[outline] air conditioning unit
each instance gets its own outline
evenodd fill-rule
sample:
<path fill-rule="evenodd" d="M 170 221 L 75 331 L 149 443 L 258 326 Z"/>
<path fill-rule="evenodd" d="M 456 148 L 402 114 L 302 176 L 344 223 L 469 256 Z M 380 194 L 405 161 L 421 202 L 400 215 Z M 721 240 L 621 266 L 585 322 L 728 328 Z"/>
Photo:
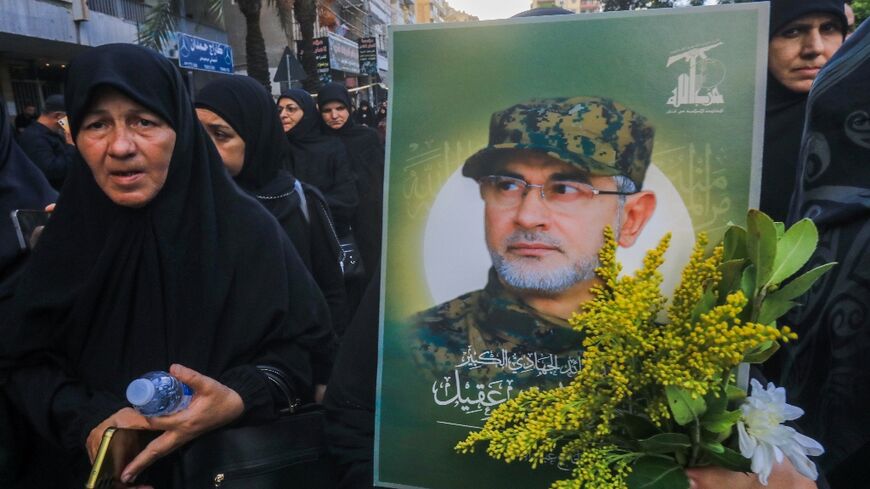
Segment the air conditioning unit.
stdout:
<path fill-rule="evenodd" d="M 87 0 L 72 0 L 72 10 L 73 20 L 76 22 L 89 20 L 89 9 L 87 4 Z"/>

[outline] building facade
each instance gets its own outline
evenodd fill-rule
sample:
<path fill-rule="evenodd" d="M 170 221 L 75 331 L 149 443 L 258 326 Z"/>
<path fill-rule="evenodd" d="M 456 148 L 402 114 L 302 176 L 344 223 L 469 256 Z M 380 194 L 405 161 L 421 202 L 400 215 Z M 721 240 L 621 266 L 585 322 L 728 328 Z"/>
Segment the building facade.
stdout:
<path fill-rule="evenodd" d="M 42 109 L 44 100 L 50 95 L 62 92 L 67 63 L 77 54 L 90 47 L 111 43 L 136 43 L 140 36 L 146 17 L 158 0 L 1 0 L 0 5 L 0 92 L 12 115 L 19 113 L 25 105 L 33 104 Z M 223 43 L 227 42 L 226 32 L 220 23 L 210 18 L 202 0 L 187 0 L 174 6 L 176 31 Z M 163 54 L 177 58 L 177 50 L 170 46 Z"/>

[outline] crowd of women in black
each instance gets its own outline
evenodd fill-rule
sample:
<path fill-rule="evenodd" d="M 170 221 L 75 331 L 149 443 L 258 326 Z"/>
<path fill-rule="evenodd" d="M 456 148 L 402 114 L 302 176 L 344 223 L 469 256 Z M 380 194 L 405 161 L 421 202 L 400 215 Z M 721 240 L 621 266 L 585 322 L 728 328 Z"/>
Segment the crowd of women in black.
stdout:
<path fill-rule="evenodd" d="M 0 484 L 4 487 L 82 487 L 106 427 L 153 430 L 160 433 L 120 474 L 123 481 L 163 487 L 191 487 L 181 467 L 185 449 L 216 427 L 269 424 L 286 408 L 322 401 L 340 340 L 380 262 L 384 149 L 375 129 L 356 123 L 349 94 L 342 84 L 325 85 L 316 101 L 306 90 L 287 90 L 276 102 L 259 83 L 245 76 L 224 77 L 202 88 L 193 104 L 178 70 L 161 55 L 141 47 L 118 44 L 90 49 L 71 63 L 65 90 L 67 112 L 78 155 L 59 196 L 16 144 L 10 124 L 0 124 L 0 202 L 4 216 L 14 209 L 39 209 L 57 203 L 31 252 L 21 250 L 11 223 L 4 223 L 0 235 L 0 309 L 3 318 L 0 348 L 0 419 Z M 144 418 L 123 399 L 126 385 L 142 373 L 166 369 L 197 393 L 188 408 L 171 416 Z M 263 367 L 279 372 L 282 386 L 271 383 Z M 0 121 L 7 121 L 6 105 L 0 103 Z"/>

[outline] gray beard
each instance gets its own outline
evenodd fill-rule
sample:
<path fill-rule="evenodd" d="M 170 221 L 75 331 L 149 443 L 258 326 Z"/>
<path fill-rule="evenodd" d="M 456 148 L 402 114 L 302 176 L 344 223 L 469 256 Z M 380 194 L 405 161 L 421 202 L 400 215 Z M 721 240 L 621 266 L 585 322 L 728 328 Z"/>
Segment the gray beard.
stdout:
<path fill-rule="evenodd" d="M 541 271 L 533 259 L 525 259 L 511 260 L 493 250 L 489 251 L 495 271 L 503 282 L 510 287 L 523 291 L 545 295 L 556 295 L 581 282 L 589 280 L 595 277 L 595 270 L 599 265 L 598 255 L 580 257 L 577 262 L 555 269 Z M 545 235 L 532 232 L 516 232 L 506 240 L 506 244 L 520 241 L 545 243 L 549 245 L 559 247 L 559 242 Z"/>
<path fill-rule="evenodd" d="M 576 262 L 554 270 L 536 270 L 536 263 L 525 263 L 509 260 L 493 249 L 488 249 L 495 270 L 500 279 L 507 285 L 515 289 L 536 294 L 553 296 L 562 293 L 578 283 L 596 278 L 595 271 L 600 265 L 597 252 L 592 256 L 581 256 Z M 538 241 L 561 249 L 559 241 L 552 238 L 545 234 L 526 231 L 516 231 L 504 241 L 506 245 L 521 241 L 533 242 Z M 624 206 L 625 196 L 618 196 L 616 216 L 613 225 L 615 239 L 619 239 L 621 231 L 621 216 Z"/>

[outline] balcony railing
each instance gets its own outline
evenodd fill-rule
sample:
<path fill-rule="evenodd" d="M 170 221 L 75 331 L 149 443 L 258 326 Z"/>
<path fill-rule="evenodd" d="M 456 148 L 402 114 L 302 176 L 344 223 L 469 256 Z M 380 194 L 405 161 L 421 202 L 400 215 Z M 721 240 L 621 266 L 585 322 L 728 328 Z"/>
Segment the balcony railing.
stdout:
<path fill-rule="evenodd" d="M 88 0 L 88 6 L 90 10 L 103 13 L 112 16 L 124 19 L 132 22 L 139 23 L 144 22 L 147 12 L 147 6 L 143 2 L 135 0 Z"/>

